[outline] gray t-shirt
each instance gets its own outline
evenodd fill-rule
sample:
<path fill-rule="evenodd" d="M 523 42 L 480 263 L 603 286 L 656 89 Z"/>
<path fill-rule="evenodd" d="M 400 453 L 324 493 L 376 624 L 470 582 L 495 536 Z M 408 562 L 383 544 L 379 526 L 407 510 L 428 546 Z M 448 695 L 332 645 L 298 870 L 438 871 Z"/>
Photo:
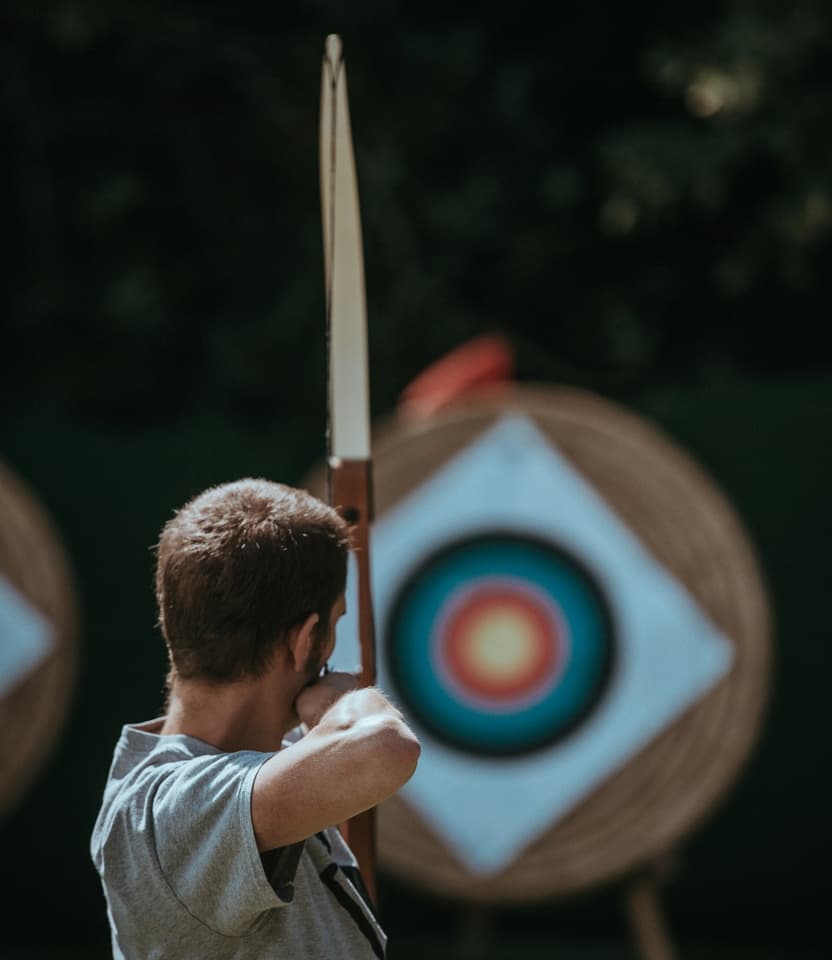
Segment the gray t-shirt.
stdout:
<path fill-rule="evenodd" d="M 115 960 L 212 960 L 260 958 L 319 960 L 384 957 L 386 938 L 354 882 L 356 861 L 336 829 L 331 828 L 302 842 L 261 855 L 257 848 L 250 816 L 252 787 L 258 769 L 272 754 L 250 751 L 227 753 L 188 735 L 157 735 L 161 720 L 137 726 L 125 726 L 118 741 L 91 843 L 91 853 L 105 891 Z"/>

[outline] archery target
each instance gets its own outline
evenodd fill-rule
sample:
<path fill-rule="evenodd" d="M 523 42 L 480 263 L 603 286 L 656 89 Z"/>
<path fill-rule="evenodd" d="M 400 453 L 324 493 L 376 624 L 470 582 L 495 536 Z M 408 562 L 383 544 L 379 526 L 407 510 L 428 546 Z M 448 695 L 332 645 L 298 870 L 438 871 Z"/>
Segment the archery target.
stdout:
<path fill-rule="evenodd" d="M 614 652 L 613 623 L 608 604 L 593 576 L 574 558 L 551 543 L 500 530 L 450 543 L 428 558 L 401 587 L 382 635 L 386 638 L 385 654 L 394 684 L 409 713 L 439 741 L 467 752 L 488 756 L 517 756 L 553 744 L 570 733 L 597 705 L 609 680 Z"/>
<path fill-rule="evenodd" d="M 378 685 L 405 711 L 423 746 L 417 773 L 378 813 L 380 863 L 425 889 L 467 900 L 500 902 L 569 894 L 620 876 L 666 850 L 696 825 L 731 784 L 756 735 L 765 694 L 768 641 L 766 599 L 750 546 L 731 507 L 693 461 L 641 418 L 582 391 L 519 387 L 422 421 L 393 420 L 374 437 L 376 521 L 372 534 L 372 590 L 378 636 Z M 355 567 L 351 560 L 347 608 L 331 665 L 352 670 L 359 663 Z"/>
<path fill-rule="evenodd" d="M 419 768 L 401 792 L 474 874 L 491 875 L 506 867 L 543 828 L 570 812 L 724 675 L 731 663 L 731 645 L 680 585 L 528 417 L 504 416 L 383 515 L 373 530 L 373 596 L 382 639 L 378 668 L 379 684 L 403 705 L 423 745 Z M 514 815 L 507 821 L 503 814 L 508 804 Z"/>
<path fill-rule="evenodd" d="M 57 739 L 67 711 L 75 671 L 77 615 L 69 565 L 60 542 L 41 504 L 13 472 L 0 464 L 0 648 L 0 761 L 4 774 L 0 782 L 0 814 L 11 808 L 23 795 Z"/>

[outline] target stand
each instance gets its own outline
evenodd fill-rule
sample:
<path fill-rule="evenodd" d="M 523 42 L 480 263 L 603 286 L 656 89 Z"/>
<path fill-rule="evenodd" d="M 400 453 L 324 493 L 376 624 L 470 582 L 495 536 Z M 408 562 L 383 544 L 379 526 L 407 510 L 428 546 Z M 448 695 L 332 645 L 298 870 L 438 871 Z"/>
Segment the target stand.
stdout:
<path fill-rule="evenodd" d="M 10 470 L 0 464 L 0 631 L 3 647 L 0 659 L 0 763 L 4 772 L 0 785 L 0 816 L 10 810 L 21 798 L 46 760 L 59 735 L 65 718 L 75 674 L 77 615 L 73 585 L 66 556 L 42 506 Z"/>

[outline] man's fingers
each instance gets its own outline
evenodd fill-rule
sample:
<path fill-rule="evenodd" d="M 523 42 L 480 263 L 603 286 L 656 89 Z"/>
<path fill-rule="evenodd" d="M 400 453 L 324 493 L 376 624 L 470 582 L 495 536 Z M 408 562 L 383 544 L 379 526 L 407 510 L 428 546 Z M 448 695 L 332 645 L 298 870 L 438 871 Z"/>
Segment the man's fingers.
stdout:
<path fill-rule="evenodd" d="M 337 690 L 347 691 L 358 688 L 358 677 L 354 674 L 346 672 L 330 672 L 325 674 L 320 678 L 319 683 L 332 687 Z"/>

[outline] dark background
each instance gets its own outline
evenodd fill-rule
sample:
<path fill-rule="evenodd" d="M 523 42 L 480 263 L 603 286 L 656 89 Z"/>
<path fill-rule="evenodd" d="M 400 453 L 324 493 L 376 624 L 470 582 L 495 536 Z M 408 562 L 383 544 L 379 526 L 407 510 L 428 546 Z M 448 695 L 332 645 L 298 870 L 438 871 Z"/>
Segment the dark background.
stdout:
<path fill-rule="evenodd" d="M 344 41 L 364 228 L 374 413 L 389 413 L 409 380 L 441 354 L 482 331 L 503 331 L 516 347 L 519 378 L 587 387 L 651 417 L 704 464 L 738 509 L 756 546 L 771 594 L 777 646 L 773 694 L 760 743 L 735 792 L 688 843 L 666 901 L 683 956 L 819 957 L 828 927 L 827 696 L 830 665 L 827 595 L 832 384 L 826 329 L 832 282 L 832 8 L 823 0 L 541 5 L 516 1 L 491 13 L 478 5 L 324 2 L 256 4 L 175 0 L 7 1 L 0 35 L 3 282 L 0 392 L 3 456 L 47 505 L 72 559 L 83 613 L 81 667 L 65 731 L 42 775 L 0 827 L 4 866 L 1 955 L 105 957 L 108 941 L 104 903 L 86 850 L 112 748 L 122 722 L 146 719 L 160 709 L 165 660 L 153 617 L 151 548 L 170 511 L 206 485 L 252 474 L 297 483 L 323 455 L 326 375 L 317 156 L 320 60 L 325 34 L 340 31 Z M 384 878 L 382 906 L 396 957 L 471 953 L 588 958 L 630 956 L 616 889 L 484 917 Z"/>

